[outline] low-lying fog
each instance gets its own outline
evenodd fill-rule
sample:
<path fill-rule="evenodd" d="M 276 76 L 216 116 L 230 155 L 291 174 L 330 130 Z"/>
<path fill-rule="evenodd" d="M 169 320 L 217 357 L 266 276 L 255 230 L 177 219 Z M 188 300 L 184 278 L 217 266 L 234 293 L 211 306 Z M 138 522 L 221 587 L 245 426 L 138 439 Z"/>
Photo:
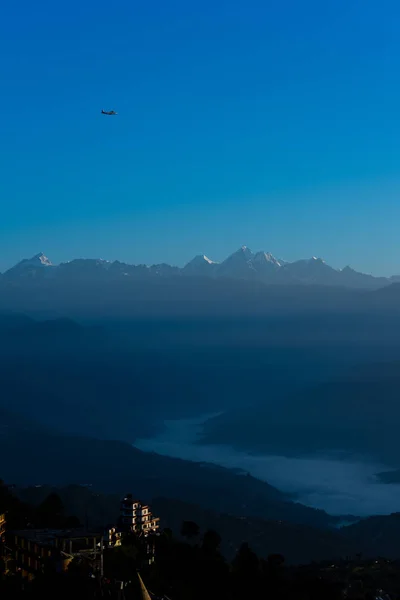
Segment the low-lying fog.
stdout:
<path fill-rule="evenodd" d="M 202 425 L 211 415 L 195 419 L 166 421 L 164 432 L 152 438 L 137 440 L 135 445 L 138 449 L 195 461 L 210 462 L 226 467 L 242 469 L 256 477 L 266 481 L 283 491 L 297 494 L 297 500 L 307 505 L 323 509 L 332 514 L 353 514 L 363 516 L 374 514 L 388 514 L 399 511 L 400 501 L 400 485 L 388 485 L 377 482 L 374 475 L 389 468 L 384 465 L 374 464 L 357 460 L 340 460 L 336 457 L 317 456 L 313 458 L 288 458 L 281 456 L 261 455 L 251 455 L 223 445 L 201 445 L 195 443 L 201 435 Z"/>

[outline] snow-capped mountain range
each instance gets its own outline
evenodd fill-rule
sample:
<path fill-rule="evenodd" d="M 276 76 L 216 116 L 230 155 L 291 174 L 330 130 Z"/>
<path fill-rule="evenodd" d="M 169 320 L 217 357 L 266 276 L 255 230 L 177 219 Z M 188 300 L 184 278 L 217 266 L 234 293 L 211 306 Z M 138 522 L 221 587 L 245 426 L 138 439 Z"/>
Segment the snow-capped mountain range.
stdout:
<path fill-rule="evenodd" d="M 377 289 L 398 281 L 400 277 L 384 278 L 358 272 L 347 266 L 340 270 L 332 268 L 320 258 L 303 259 L 291 263 L 274 257 L 271 253 L 261 251 L 254 254 L 247 246 L 243 246 L 220 263 L 210 260 L 206 255 L 198 255 L 182 268 L 171 266 L 165 263 L 156 265 L 133 265 L 116 261 L 112 262 L 101 259 L 76 259 L 66 263 L 55 265 L 42 253 L 37 254 L 31 258 L 23 260 L 0 276 L 3 283 L 31 279 L 54 278 L 58 279 L 85 280 L 99 279 L 103 280 L 163 278 L 168 277 L 185 277 L 246 280 L 278 285 L 295 285 L 306 284 L 366 289 Z"/>

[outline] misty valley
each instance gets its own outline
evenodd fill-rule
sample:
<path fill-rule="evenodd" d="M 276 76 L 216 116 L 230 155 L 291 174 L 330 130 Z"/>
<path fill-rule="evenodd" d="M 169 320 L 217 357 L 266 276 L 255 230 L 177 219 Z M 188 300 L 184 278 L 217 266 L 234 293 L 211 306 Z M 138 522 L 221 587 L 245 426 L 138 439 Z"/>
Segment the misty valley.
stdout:
<path fill-rule="evenodd" d="M 400 314 L 394 301 L 399 294 L 396 283 L 387 286 L 384 300 L 370 300 L 383 290 L 352 291 L 320 285 L 252 287 L 254 282 L 166 277 L 155 281 L 91 281 L 78 277 L 65 280 L 19 277 L 0 281 L 2 310 L 0 318 L 0 447 L 6 459 L 0 476 L 21 490 L 30 486 L 62 487 L 89 483 L 99 493 L 117 496 L 137 487 L 145 500 L 160 502 L 159 512 L 175 523 L 179 514 L 195 512 L 200 520 L 231 518 L 231 534 L 241 538 L 241 518 L 272 534 L 273 523 L 284 521 L 289 529 L 281 550 L 296 562 L 300 553 L 290 529 L 300 527 L 311 537 L 308 559 L 320 559 L 357 550 L 372 555 L 370 528 L 379 529 L 381 553 L 398 558 L 393 539 L 397 525 L 400 460 L 400 439 L 397 434 L 400 411 L 398 396 L 400 377 Z M 186 303 L 185 315 L 176 316 L 172 298 Z M 248 300 L 257 304 L 256 314 L 242 310 Z M 274 551 L 267 535 L 259 551 Z M 105 300 L 101 310 L 90 311 L 99 297 Z M 220 314 L 229 297 L 229 314 Z M 338 298 L 336 311 L 332 310 L 332 297 Z"/>

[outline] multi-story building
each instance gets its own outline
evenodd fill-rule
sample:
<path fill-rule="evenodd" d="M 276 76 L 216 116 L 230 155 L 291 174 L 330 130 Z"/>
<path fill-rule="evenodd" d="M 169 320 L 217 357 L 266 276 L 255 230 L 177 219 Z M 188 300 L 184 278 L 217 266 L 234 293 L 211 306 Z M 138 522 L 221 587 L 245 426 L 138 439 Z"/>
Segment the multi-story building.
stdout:
<path fill-rule="evenodd" d="M 116 547 L 121 545 L 122 538 L 123 532 L 120 528 L 113 525 L 109 525 L 111 526 L 106 527 L 104 534 L 104 543 L 105 547 L 111 548 Z"/>
<path fill-rule="evenodd" d="M 7 544 L 13 571 L 20 574 L 24 577 L 31 579 L 40 573 L 44 573 L 49 569 L 53 571 L 60 572 L 67 570 L 69 564 L 75 556 L 85 557 L 93 566 L 94 571 L 99 568 L 100 553 L 99 548 L 102 538 L 102 534 L 87 533 L 80 530 L 63 531 L 59 530 L 33 530 L 27 530 L 7 532 Z"/>
<path fill-rule="evenodd" d="M 1 513 L 0 514 L 0 543 L 4 541 L 4 538 L 6 530 L 6 515 Z"/>
<path fill-rule="evenodd" d="M 143 533 L 146 535 L 156 532 L 159 528 L 159 518 L 154 517 L 149 506 L 143 504 L 138 500 L 133 498 L 132 494 L 128 494 L 121 501 L 120 513 L 122 525 L 125 527 L 129 527 L 134 533 Z"/>

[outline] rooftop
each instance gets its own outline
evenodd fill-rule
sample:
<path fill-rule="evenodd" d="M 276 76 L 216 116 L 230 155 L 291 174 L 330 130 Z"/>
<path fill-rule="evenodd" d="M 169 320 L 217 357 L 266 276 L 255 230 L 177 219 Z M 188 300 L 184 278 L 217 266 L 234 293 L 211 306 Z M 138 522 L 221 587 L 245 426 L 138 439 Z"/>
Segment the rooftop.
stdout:
<path fill-rule="evenodd" d="M 39 529 L 29 529 L 25 530 L 15 530 L 9 533 L 42 544 L 51 544 L 56 539 L 78 539 L 89 538 L 102 537 L 103 533 L 96 531 L 90 531 L 82 529 L 61 530 Z"/>

